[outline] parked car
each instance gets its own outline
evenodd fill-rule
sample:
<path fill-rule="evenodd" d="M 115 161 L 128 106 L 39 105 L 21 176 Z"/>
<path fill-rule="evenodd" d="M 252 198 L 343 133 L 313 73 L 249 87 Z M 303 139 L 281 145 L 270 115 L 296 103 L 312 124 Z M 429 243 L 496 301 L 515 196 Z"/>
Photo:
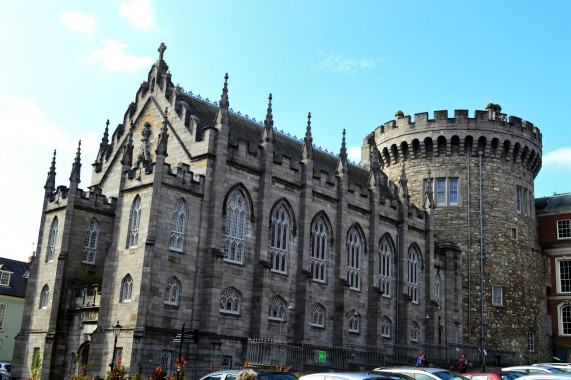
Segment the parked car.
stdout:
<path fill-rule="evenodd" d="M 518 380 L 567 380 L 571 379 L 571 373 L 541 373 L 543 374 L 538 374 L 528 375 L 518 378 Z"/>
<path fill-rule="evenodd" d="M 522 372 L 528 374 L 554 373 L 561 373 L 565 372 L 558 368 L 539 365 L 528 365 L 526 366 L 518 366 L 506 367 L 502 368 L 502 371 L 507 372 Z"/>
<path fill-rule="evenodd" d="M 263 369 L 251 368 L 257 375 L 259 380 L 298 380 L 293 374 L 287 372 L 271 370 Z M 200 380 L 235 380 L 238 374 L 242 370 L 222 370 L 224 371 L 219 371 L 208 374 L 202 377 Z"/>
<path fill-rule="evenodd" d="M 533 366 L 541 366 L 558 368 L 564 372 L 571 372 L 571 363 L 535 363 L 537 364 L 533 364 Z"/>
<path fill-rule="evenodd" d="M 317 373 L 301 376 L 299 380 L 415 380 L 412 377 L 402 374 L 387 372 L 382 374 L 373 372 L 324 372 L 320 373 Z"/>
<path fill-rule="evenodd" d="M 382 367 L 374 369 L 374 372 L 383 373 L 389 372 L 403 374 L 407 375 L 414 378 L 418 380 L 467 380 L 467 378 L 460 374 L 455 372 L 440 368 L 426 367 Z"/>
<path fill-rule="evenodd" d="M 466 373 L 462 375 L 472 380 L 514 380 L 522 376 L 509 372 L 499 372 L 495 373 Z"/>
<path fill-rule="evenodd" d="M 10 375 L 12 364 L 11 362 L 0 362 L 0 377 L 2 380 L 6 380 L 10 378 Z"/>

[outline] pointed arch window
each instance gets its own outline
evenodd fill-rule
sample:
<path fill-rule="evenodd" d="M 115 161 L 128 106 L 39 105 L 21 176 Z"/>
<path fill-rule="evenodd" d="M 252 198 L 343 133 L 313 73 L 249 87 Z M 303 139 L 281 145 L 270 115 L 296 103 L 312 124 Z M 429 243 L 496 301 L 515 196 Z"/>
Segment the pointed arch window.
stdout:
<path fill-rule="evenodd" d="M 285 206 L 281 203 L 274 212 L 271 218 L 270 241 L 270 252 L 272 268 L 272 272 L 287 274 L 289 254 L 290 218 Z"/>
<path fill-rule="evenodd" d="M 278 296 L 274 296 L 270 298 L 269 307 L 268 319 L 270 320 L 284 322 L 286 321 L 286 303 L 284 299 Z"/>
<path fill-rule="evenodd" d="M 392 267 L 391 268 L 392 258 L 392 247 L 388 239 L 385 238 L 381 241 L 379 249 L 379 287 L 384 297 L 391 297 Z"/>
<path fill-rule="evenodd" d="M 174 211 L 172 217 L 171 231 L 170 244 L 169 248 L 174 251 L 183 252 L 184 248 L 185 233 L 187 216 L 187 207 L 186 203 L 184 199 L 180 198 L 176 202 Z"/>
<path fill-rule="evenodd" d="M 347 274 L 346 279 L 349 284 L 349 288 L 355 290 L 360 290 L 361 280 L 362 251 L 362 244 L 361 237 L 356 228 L 352 228 L 350 232 L 348 237 L 347 250 Z"/>
<path fill-rule="evenodd" d="M 226 224 L 225 253 L 225 261 L 241 264 L 243 264 L 244 260 L 245 237 L 246 229 L 247 211 L 246 206 L 247 206 L 245 197 L 241 190 L 235 190 L 229 198 L 226 208 Z"/>
<path fill-rule="evenodd" d="M 389 338 L 391 337 L 392 326 L 392 322 L 391 321 L 388 317 L 384 317 L 381 324 L 381 333 L 382 337 Z"/>
<path fill-rule="evenodd" d="M 437 273 L 435 277 L 434 288 L 434 299 L 437 304 L 440 305 L 441 291 L 441 277 L 439 273 Z"/>
<path fill-rule="evenodd" d="M 127 248 L 136 247 L 138 243 L 139 231 L 140 222 L 141 216 L 141 211 L 142 207 L 140 195 L 137 195 L 134 200 L 131 207 L 129 227 L 129 232 Z"/>
<path fill-rule="evenodd" d="M 412 322 L 411 331 L 411 341 L 416 342 L 420 341 L 419 340 L 420 334 L 420 326 L 418 323 L 414 322 Z"/>
<path fill-rule="evenodd" d="M 97 248 L 98 241 L 98 237 L 100 230 L 99 224 L 95 218 L 92 218 L 88 224 L 84 241 L 83 250 L 83 256 L 82 263 L 94 264 L 95 263 Z"/>
<path fill-rule="evenodd" d="M 328 255 L 328 229 L 323 217 L 319 217 L 314 223 L 312 227 L 310 264 L 313 281 L 326 282 L 327 261 Z"/>
<path fill-rule="evenodd" d="M 165 289 L 164 303 L 170 305 L 179 305 L 179 298 L 181 286 L 180 281 L 175 277 L 173 277 L 168 280 L 167 285 Z"/>
<path fill-rule="evenodd" d="M 120 303 L 121 302 L 130 302 L 131 300 L 132 294 L 133 280 L 130 274 L 127 274 L 123 279 L 121 285 Z"/>
<path fill-rule="evenodd" d="M 48 240 L 48 244 L 46 258 L 46 262 L 50 262 L 54 260 L 56 248 L 57 239 L 58 231 L 58 219 L 59 218 L 55 217 L 52 222 L 51 224 L 49 236 Z"/>
<path fill-rule="evenodd" d="M 316 327 L 325 327 L 325 317 L 326 313 L 325 308 L 321 305 L 316 303 L 312 305 L 311 324 L 311 326 Z"/>
<path fill-rule="evenodd" d="M 419 281 L 418 269 L 419 265 L 419 255 L 414 247 L 409 248 L 408 274 L 408 295 L 413 303 L 418 303 L 419 299 L 418 291 Z"/>
<path fill-rule="evenodd" d="M 232 288 L 227 288 L 222 291 L 220 301 L 220 307 L 219 311 L 222 313 L 233 314 L 239 315 L 241 313 L 242 301 L 242 296 L 236 289 Z"/>
<path fill-rule="evenodd" d="M 359 333 L 360 331 L 360 315 L 355 311 L 351 313 L 350 312 L 349 323 L 349 332 L 355 333 Z"/>
<path fill-rule="evenodd" d="M 49 291 L 49 287 L 46 283 L 42 289 L 40 295 L 40 299 L 39 308 L 41 309 L 45 309 L 48 307 L 50 290 Z"/>

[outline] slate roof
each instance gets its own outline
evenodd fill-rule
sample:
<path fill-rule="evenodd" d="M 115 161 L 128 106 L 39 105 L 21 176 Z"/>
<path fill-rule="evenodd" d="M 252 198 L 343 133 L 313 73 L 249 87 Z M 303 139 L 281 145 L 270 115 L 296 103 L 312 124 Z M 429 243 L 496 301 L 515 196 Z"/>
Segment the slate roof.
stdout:
<path fill-rule="evenodd" d="M 544 197 L 535 199 L 535 203 L 536 211 L 543 213 L 560 209 L 571 209 L 571 193 L 561 194 L 555 195 L 551 197 Z"/>
<path fill-rule="evenodd" d="M 27 262 L 23 262 L 0 257 L 0 270 L 5 271 L 12 272 L 10 279 L 10 286 L 0 286 L 0 295 L 2 295 L 25 298 L 27 279 L 25 277 L 29 270 L 30 264 Z"/>
<path fill-rule="evenodd" d="M 250 150 L 258 146 L 263 130 L 263 126 L 253 121 L 229 112 L 230 136 L 230 141 L 237 140 L 242 140 L 248 142 Z M 183 92 L 181 98 L 187 103 L 191 110 L 191 113 L 199 118 L 203 126 L 213 126 L 218 108 L 214 105 Z M 299 162 L 301 158 L 302 147 L 303 143 L 293 138 L 284 135 L 274 129 L 274 150 L 275 154 L 287 157 L 293 162 Z M 339 158 L 314 148 L 314 168 L 328 173 L 333 176 L 336 171 Z M 369 172 L 360 166 L 349 164 L 349 183 L 354 183 L 366 189 L 368 185 Z M 387 187 L 381 186 L 381 194 L 387 197 L 394 198 L 394 196 Z"/>

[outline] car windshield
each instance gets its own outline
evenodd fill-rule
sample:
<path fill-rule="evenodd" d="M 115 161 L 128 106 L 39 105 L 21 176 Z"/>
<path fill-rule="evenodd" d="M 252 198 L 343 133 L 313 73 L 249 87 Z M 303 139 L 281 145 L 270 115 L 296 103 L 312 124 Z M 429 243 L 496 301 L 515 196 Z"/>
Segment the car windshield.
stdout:
<path fill-rule="evenodd" d="M 281 374 L 259 374 L 258 377 L 259 380 L 298 380 L 295 376 L 285 373 Z"/>
<path fill-rule="evenodd" d="M 409 380 L 412 378 L 406 375 L 392 374 L 385 374 L 383 375 L 386 379 L 387 377 L 396 380 Z"/>
<path fill-rule="evenodd" d="M 467 378 L 457 373 L 453 372 L 444 371 L 442 372 L 434 372 L 433 375 L 434 375 L 441 379 L 446 380 L 468 380 Z"/>
<path fill-rule="evenodd" d="M 503 374 L 501 375 L 500 375 L 502 379 L 507 380 L 513 380 L 519 377 L 517 375 L 509 374 Z"/>
<path fill-rule="evenodd" d="M 5 367 L 7 372 L 10 372 L 11 370 L 12 364 L 6 364 Z"/>

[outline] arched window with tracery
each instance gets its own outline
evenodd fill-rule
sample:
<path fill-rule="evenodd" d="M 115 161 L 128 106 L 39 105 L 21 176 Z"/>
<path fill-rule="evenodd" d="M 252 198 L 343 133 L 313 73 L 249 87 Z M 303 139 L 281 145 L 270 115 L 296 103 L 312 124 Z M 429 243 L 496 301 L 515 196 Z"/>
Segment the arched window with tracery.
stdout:
<path fill-rule="evenodd" d="M 130 274 L 127 274 L 123 279 L 121 285 L 120 303 L 121 302 L 130 302 L 131 300 L 132 294 L 133 280 Z"/>
<path fill-rule="evenodd" d="M 56 216 L 51 223 L 46 256 L 46 262 L 50 262 L 54 260 L 56 248 L 57 239 L 58 231 L 58 219 Z"/>
<path fill-rule="evenodd" d="M 349 321 L 349 332 L 355 333 L 359 333 L 360 331 L 360 315 L 355 311 L 351 313 L 350 312 Z"/>
<path fill-rule="evenodd" d="M 392 277 L 391 273 L 392 269 L 391 265 L 392 261 L 392 247 L 388 239 L 385 238 L 381 241 L 379 249 L 379 287 L 384 297 L 391 297 L 391 287 Z"/>
<path fill-rule="evenodd" d="M 349 288 L 355 290 L 360 290 L 361 280 L 362 251 L 362 244 L 361 237 L 356 228 L 352 228 L 349 232 L 347 246 L 347 272 L 346 279 L 349 284 Z"/>
<path fill-rule="evenodd" d="M 42 289 L 40 295 L 40 300 L 39 307 L 40 309 L 44 309 L 48 307 L 50 290 L 49 291 L 49 287 L 46 283 Z"/>
<path fill-rule="evenodd" d="M 233 314 L 239 315 L 241 312 L 242 300 L 242 296 L 236 289 L 232 288 L 225 288 L 221 293 L 220 303 L 220 307 L 219 311 L 222 313 Z"/>
<path fill-rule="evenodd" d="M 138 243 L 139 231 L 140 222 L 141 216 L 142 205 L 140 196 L 138 194 L 134 200 L 132 204 L 130 213 L 129 232 L 127 248 L 136 247 Z"/>
<path fill-rule="evenodd" d="M 274 296 L 270 298 L 269 306 L 268 319 L 276 321 L 285 322 L 286 320 L 286 303 L 284 299 L 278 296 Z"/>
<path fill-rule="evenodd" d="M 391 337 L 392 326 L 392 322 L 391 321 L 388 317 L 384 317 L 381 324 L 381 333 L 382 337 L 389 338 Z"/>
<path fill-rule="evenodd" d="M 171 231 L 170 242 L 169 249 L 175 251 L 179 252 L 183 252 L 184 248 L 185 233 L 186 227 L 187 211 L 187 207 L 186 203 L 184 199 L 180 198 L 176 202 L 174 211 L 172 216 Z"/>
<path fill-rule="evenodd" d="M 411 341 L 416 342 L 418 342 L 420 337 L 420 326 L 418 323 L 414 322 L 412 322 L 411 331 Z"/>
<path fill-rule="evenodd" d="M 281 203 L 273 213 L 271 218 L 270 239 L 270 258 L 273 272 L 287 274 L 289 255 L 290 220 L 289 215 L 285 206 Z"/>
<path fill-rule="evenodd" d="M 326 313 L 325 308 L 321 305 L 317 303 L 316 303 L 312 305 L 311 324 L 311 326 L 316 327 L 325 327 L 325 317 Z"/>
<path fill-rule="evenodd" d="M 180 281 L 175 277 L 171 277 L 168 281 L 165 290 L 164 303 L 171 305 L 179 305 L 179 297 L 180 293 L 181 285 Z"/>
<path fill-rule="evenodd" d="M 238 189 L 229 196 L 226 208 L 226 218 L 225 257 L 225 261 L 241 264 L 244 262 L 245 241 L 247 212 L 247 206 L 246 199 L 242 191 Z"/>
<path fill-rule="evenodd" d="M 417 251 L 413 246 L 409 249 L 408 272 L 408 295 L 413 303 L 418 303 L 419 297 L 419 288 L 418 290 L 419 282 L 419 277 L 418 273 L 419 269 L 419 255 Z"/>
<path fill-rule="evenodd" d="M 96 256 L 98 239 L 100 228 L 97 221 L 94 217 L 88 224 L 84 241 L 83 250 L 83 257 L 82 262 L 90 264 L 94 264 Z"/>
<path fill-rule="evenodd" d="M 313 279 L 319 282 L 326 282 L 326 277 L 328 253 L 328 229 L 324 219 L 321 215 L 312 225 L 310 265 Z"/>

